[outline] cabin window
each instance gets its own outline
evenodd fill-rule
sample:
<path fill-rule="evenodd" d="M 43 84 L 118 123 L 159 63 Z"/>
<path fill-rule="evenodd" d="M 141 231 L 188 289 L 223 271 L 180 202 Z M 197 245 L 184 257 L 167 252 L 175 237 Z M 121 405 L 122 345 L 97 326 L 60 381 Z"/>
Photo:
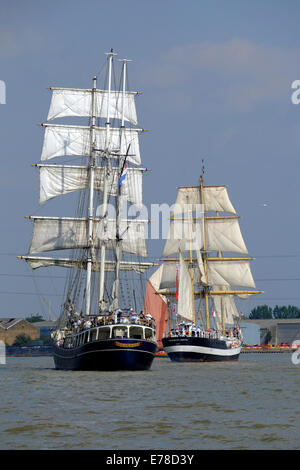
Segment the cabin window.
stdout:
<path fill-rule="evenodd" d="M 100 327 L 98 330 L 98 339 L 109 339 L 110 337 L 110 328 L 106 328 Z"/>
<path fill-rule="evenodd" d="M 150 340 L 154 339 L 153 338 L 153 333 L 152 329 L 148 328 L 145 328 L 145 339 Z"/>
<path fill-rule="evenodd" d="M 130 329 L 130 338 L 139 339 L 143 339 L 143 328 L 141 327 L 135 326 L 131 326 Z"/>
<path fill-rule="evenodd" d="M 112 337 L 115 338 L 127 338 L 128 336 L 128 329 L 127 327 L 123 327 L 117 326 L 112 329 Z"/>

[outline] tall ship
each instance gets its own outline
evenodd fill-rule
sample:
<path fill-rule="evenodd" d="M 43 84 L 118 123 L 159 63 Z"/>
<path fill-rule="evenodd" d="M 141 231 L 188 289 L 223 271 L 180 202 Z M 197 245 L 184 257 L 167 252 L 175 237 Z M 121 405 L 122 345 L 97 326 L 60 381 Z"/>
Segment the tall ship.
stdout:
<path fill-rule="evenodd" d="M 171 360 L 179 362 L 216 361 L 238 360 L 243 340 L 239 322 L 239 316 L 235 301 L 236 296 L 243 299 L 262 291 L 257 292 L 250 268 L 250 258 L 240 230 L 238 216 L 229 198 L 226 186 L 209 186 L 204 184 L 204 169 L 203 167 L 199 185 L 188 187 L 179 187 L 176 202 L 171 213 L 169 231 L 163 252 L 162 263 L 152 276 L 152 281 L 157 287 L 157 293 L 169 299 L 169 330 L 162 340 L 163 347 Z"/>
<path fill-rule="evenodd" d="M 114 53 L 112 49 L 107 55 L 106 71 L 103 89 L 97 88 L 97 77 L 93 77 L 92 88 L 86 89 L 50 87 L 52 95 L 47 121 L 43 123 L 44 135 L 41 162 L 36 165 L 40 178 L 40 203 L 74 192 L 75 210 L 67 217 L 30 216 L 33 226 L 33 235 L 28 255 L 20 257 L 34 269 L 51 266 L 68 268 L 61 311 L 56 329 L 51 334 L 55 368 L 67 370 L 146 370 L 150 368 L 157 349 L 155 321 L 137 307 L 143 304 L 143 275 L 154 263 L 147 262 L 146 232 L 148 221 L 137 216 L 142 204 L 142 184 L 143 174 L 147 169 L 141 167 L 139 136 L 143 129 L 138 127 L 135 99 L 139 93 L 127 90 L 127 59 L 120 61 L 122 68 L 118 85 L 115 80 Z M 67 249 L 66 257 L 39 256 L 39 253 L 49 252 Z M 52 123 L 53 119 L 67 119 L 67 123 Z M 51 164 L 47 161 L 56 158 L 60 162 Z"/>

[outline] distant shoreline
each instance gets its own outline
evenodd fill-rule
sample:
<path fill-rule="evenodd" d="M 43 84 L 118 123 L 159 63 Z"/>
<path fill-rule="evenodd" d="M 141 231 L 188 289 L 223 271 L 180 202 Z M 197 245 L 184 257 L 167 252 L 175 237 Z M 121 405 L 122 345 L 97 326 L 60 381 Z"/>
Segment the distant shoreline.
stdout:
<path fill-rule="evenodd" d="M 52 356 L 52 347 L 50 346 L 6 346 L 6 356 L 9 357 L 20 357 L 25 356 L 29 357 L 34 356 Z"/>
<path fill-rule="evenodd" d="M 241 351 L 241 353 L 291 353 L 296 350 L 295 349 L 289 346 L 285 347 L 275 346 L 271 347 L 265 346 L 261 346 L 259 347 L 243 347 Z"/>

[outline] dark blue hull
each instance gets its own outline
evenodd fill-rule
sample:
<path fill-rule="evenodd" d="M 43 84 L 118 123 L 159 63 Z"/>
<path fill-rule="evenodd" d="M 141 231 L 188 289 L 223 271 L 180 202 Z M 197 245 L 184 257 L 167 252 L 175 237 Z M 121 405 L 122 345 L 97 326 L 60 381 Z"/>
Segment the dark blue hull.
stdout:
<path fill-rule="evenodd" d="M 52 344 L 54 361 L 56 369 L 69 370 L 97 370 L 101 371 L 110 370 L 148 370 L 151 366 L 157 350 L 157 344 L 151 341 L 131 339 L 107 339 L 85 344 L 76 348 L 68 349 L 59 347 L 54 343 Z"/>
<path fill-rule="evenodd" d="M 229 361 L 238 360 L 241 348 L 241 347 L 222 339 L 191 337 L 172 337 L 168 338 L 163 338 L 162 341 L 163 346 L 170 359 L 175 362 L 198 362 L 221 361 Z"/>

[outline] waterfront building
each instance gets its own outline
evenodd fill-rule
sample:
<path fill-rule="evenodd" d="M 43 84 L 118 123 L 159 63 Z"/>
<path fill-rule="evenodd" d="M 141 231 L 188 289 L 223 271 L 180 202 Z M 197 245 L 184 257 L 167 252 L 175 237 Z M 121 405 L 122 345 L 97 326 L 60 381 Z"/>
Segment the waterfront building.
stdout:
<path fill-rule="evenodd" d="M 256 319 L 254 320 L 244 319 L 243 322 L 244 327 L 243 332 L 247 331 L 250 327 L 250 325 L 259 325 L 260 333 L 260 339 L 258 344 L 264 344 L 268 343 L 274 345 L 287 344 L 291 345 L 294 341 L 299 340 L 300 342 L 300 319 L 266 319 L 262 320 Z M 248 343 L 245 339 L 245 343 L 250 344 L 252 343 Z"/>
<path fill-rule="evenodd" d="M 25 335 L 31 338 L 31 340 L 38 340 L 40 337 L 40 330 L 33 324 L 21 318 L 0 318 L 0 341 L 2 341 L 8 346 L 13 345 L 17 337 L 21 335 Z"/>

